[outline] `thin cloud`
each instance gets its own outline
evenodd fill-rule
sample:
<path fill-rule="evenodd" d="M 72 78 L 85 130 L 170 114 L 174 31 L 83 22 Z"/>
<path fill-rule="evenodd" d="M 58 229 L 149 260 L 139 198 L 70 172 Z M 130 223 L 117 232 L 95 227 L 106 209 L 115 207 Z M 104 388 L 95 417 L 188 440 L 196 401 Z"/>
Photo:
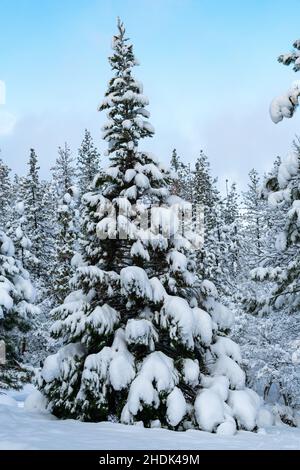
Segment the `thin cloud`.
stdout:
<path fill-rule="evenodd" d="M 11 113 L 4 111 L 0 111 L 0 136 L 5 136 L 11 134 L 12 134 L 17 122 L 17 119 L 15 115 Z"/>

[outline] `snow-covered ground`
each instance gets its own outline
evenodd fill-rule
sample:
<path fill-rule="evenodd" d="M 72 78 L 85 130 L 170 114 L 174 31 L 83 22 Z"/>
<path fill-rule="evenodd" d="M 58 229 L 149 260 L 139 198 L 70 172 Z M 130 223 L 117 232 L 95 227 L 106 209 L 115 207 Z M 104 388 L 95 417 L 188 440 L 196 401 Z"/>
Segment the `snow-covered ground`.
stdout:
<path fill-rule="evenodd" d="M 138 426 L 129 426 L 105 422 L 99 423 L 84 423 L 72 420 L 61 421 L 48 414 L 37 412 L 30 412 L 22 408 L 22 403 L 28 392 L 26 390 L 15 394 L 11 393 L 4 399 L 3 394 L 0 403 L 0 450 L 7 450 L 35 450 L 60 449 L 73 450 L 77 449 L 92 450 L 111 450 L 116 449 L 120 450 L 137 449 L 149 450 L 154 449 L 194 450 L 213 449 L 284 449 L 288 450 L 300 449 L 300 428 L 291 428 L 285 425 L 275 426 L 262 430 L 258 433 L 254 433 L 243 431 L 238 432 L 235 436 L 225 437 L 200 431 L 192 430 L 185 432 L 175 432 L 162 429 L 143 429 Z"/>

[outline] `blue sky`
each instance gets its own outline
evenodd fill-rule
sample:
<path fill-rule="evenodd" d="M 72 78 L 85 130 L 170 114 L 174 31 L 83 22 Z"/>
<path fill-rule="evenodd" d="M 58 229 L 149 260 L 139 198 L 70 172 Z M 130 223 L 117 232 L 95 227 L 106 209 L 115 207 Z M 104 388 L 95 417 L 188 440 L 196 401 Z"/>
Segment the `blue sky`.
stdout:
<path fill-rule="evenodd" d="M 299 130 L 299 113 L 275 126 L 269 118 L 268 109 L 271 99 L 287 89 L 298 76 L 289 68 L 276 62 L 277 55 L 291 49 L 292 42 L 300 36 L 299 24 L 300 0 L 281 1 L 273 0 L 224 1 L 188 0 L 18 0 L 1 0 L 0 7 L 1 26 L 0 31 L 0 79 L 6 82 L 6 104 L 0 107 L 0 145 L 3 157 L 14 171 L 24 173 L 30 147 L 35 147 L 39 155 L 42 175 L 46 177 L 56 157 L 56 150 L 66 139 L 76 153 L 85 127 L 90 129 L 100 149 L 105 149 L 100 129 L 105 117 L 95 111 L 104 94 L 110 73 L 107 57 L 110 52 L 111 35 L 116 31 L 116 16 L 120 16 L 125 23 L 141 65 L 135 71 L 135 76 L 144 83 L 144 90 L 150 100 L 151 121 L 157 131 L 153 140 L 143 143 L 143 147 L 155 152 L 162 161 L 168 162 L 172 148 L 176 147 L 185 161 L 194 161 L 201 148 L 207 153 L 211 161 L 213 172 L 219 176 L 221 189 L 225 184 L 225 178 L 236 180 L 244 187 L 249 169 L 255 167 L 261 172 L 268 170 L 276 156 L 286 154 L 295 135 Z"/>

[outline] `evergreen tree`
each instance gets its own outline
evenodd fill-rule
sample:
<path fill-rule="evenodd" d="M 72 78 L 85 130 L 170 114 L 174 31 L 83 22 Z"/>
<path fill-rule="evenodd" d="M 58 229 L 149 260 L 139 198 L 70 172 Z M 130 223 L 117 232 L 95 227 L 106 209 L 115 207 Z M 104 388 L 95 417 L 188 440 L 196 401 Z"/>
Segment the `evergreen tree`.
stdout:
<path fill-rule="evenodd" d="M 39 209 L 37 213 L 38 217 L 38 229 L 35 233 L 39 234 L 41 241 L 41 246 L 38 265 L 31 267 L 31 259 L 29 259 L 28 269 L 36 290 L 36 300 L 38 303 L 38 310 L 32 320 L 32 326 L 27 335 L 27 343 L 24 358 L 26 362 L 36 367 L 40 367 L 41 362 L 44 358 L 46 353 L 50 353 L 54 351 L 54 342 L 50 335 L 50 331 L 53 320 L 50 314 L 51 309 L 56 305 L 55 293 L 54 289 L 55 283 L 56 267 L 56 241 L 58 236 L 57 219 L 57 196 L 56 189 L 52 182 L 42 180 L 40 183 L 40 196 L 38 204 Z M 30 225 L 26 224 L 25 227 L 27 236 L 31 235 Z M 28 209 L 25 204 L 24 216 Z M 29 253 L 33 254 L 32 247 Z M 19 245 L 18 239 L 15 246 Z"/>
<path fill-rule="evenodd" d="M 223 278 L 224 284 L 227 284 L 227 292 L 230 292 L 231 297 L 234 295 L 236 288 L 241 268 L 241 259 L 240 255 L 241 249 L 241 238 L 239 204 L 239 197 L 235 183 L 232 184 L 230 188 L 228 188 L 228 180 L 226 180 L 226 197 L 224 207 L 224 225 L 223 230 L 226 249 L 224 251 L 222 271 L 224 274 L 226 271 L 226 277 Z"/>
<path fill-rule="evenodd" d="M 176 430 L 196 426 L 209 431 L 221 431 L 225 427 L 234 432 L 236 424 L 247 429 L 254 429 L 257 408 L 249 405 L 258 399 L 253 392 L 244 390 L 246 376 L 238 364 L 241 360 L 238 346 L 225 336 L 232 319 L 230 312 L 218 302 L 216 290 L 212 283 L 198 280 L 190 250 L 198 244 L 194 233 L 188 232 L 184 236 L 176 230 L 178 219 L 175 210 L 188 204 L 169 192 L 170 174 L 147 153 L 140 150 L 138 146 L 140 139 L 153 136 L 154 131 L 148 120 L 147 99 L 142 93 L 142 85 L 133 78 L 132 69 L 136 63 L 132 46 L 126 37 L 124 25 L 118 21 L 118 34 L 112 39 L 113 54 L 110 61 L 114 74 L 100 110 L 106 110 L 109 119 L 103 128 L 103 135 L 108 144 L 111 165 L 104 174 L 94 180 L 93 190 L 84 196 L 83 231 L 85 238 L 83 248 L 83 265 L 78 267 L 72 283 L 74 290 L 54 312 L 58 318 L 53 327 L 53 334 L 66 344 L 54 355 L 47 358 L 39 379 L 39 387 L 48 400 L 50 408 L 55 415 L 93 421 L 111 418 L 126 423 L 141 421 L 147 426 L 162 425 Z M 245 421 L 235 405 L 242 398 L 249 413 Z M 150 227 L 148 223 L 149 212 L 151 217 Z"/>
<path fill-rule="evenodd" d="M 6 350 L 6 361 L 0 361 L 0 388 L 21 388 L 23 382 L 28 381 L 30 372 L 21 365 L 22 355 L 25 347 L 24 338 L 30 327 L 31 318 L 36 312 L 32 303 L 34 299 L 34 294 L 32 286 L 30 282 L 28 272 L 24 270 L 20 261 L 16 259 L 15 254 L 14 246 L 10 238 L 2 231 L 0 231 L 0 341 L 4 341 Z"/>
<path fill-rule="evenodd" d="M 83 140 L 81 146 L 78 151 L 77 167 L 78 189 L 79 187 L 80 196 L 87 192 L 96 175 L 100 172 L 100 154 L 94 144 L 93 140 L 89 131 L 85 129 L 84 139 Z"/>
<path fill-rule="evenodd" d="M 171 168 L 175 174 L 175 178 L 173 180 L 171 184 L 171 191 L 175 194 L 192 203 L 193 195 L 193 175 L 191 169 L 190 164 L 184 164 L 181 160 L 175 148 L 172 153 L 170 164 Z"/>
<path fill-rule="evenodd" d="M 183 165 L 183 164 L 181 161 L 176 149 L 173 149 L 171 158 L 170 165 L 171 169 L 175 171 L 175 172 L 179 172 Z"/>
<path fill-rule="evenodd" d="M 56 238 L 56 253 L 53 289 L 54 297 L 57 304 L 62 303 L 64 299 L 70 292 L 69 280 L 73 270 L 72 264 L 72 260 L 76 250 L 78 234 L 78 222 L 76 193 L 75 196 L 71 187 L 58 204 L 57 214 L 58 232 Z"/>
<path fill-rule="evenodd" d="M 228 185 L 228 180 L 226 180 L 226 195 L 224 211 L 224 220 L 225 224 L 230 225 L 237 222 L 237 220 L 239 216 L 239 207 L 238 196 L 239 198 L 237 191 L 236 183 L 233 183 L 230 188 L 229 190 Z"/>
<path fill-rule="evenodd" d="M 49 268 L 49 264 L 55 268 L 56 252 L 56 242 L 59 230 L 57 221 L 58 207 L 58 199 L 57 188 L 52 181 L 42 181 L 41 184 L 42 193 L 40 217 L 40 230 L 44 238 L 42 245 L 42 253 L 41 266 L 44 279 L 44 284 L 47 293 L 52 292 L 53 282 L 53 273 Z"/>
<path fill-rule="evenodd" d="M 28 174 L 23 178 L 15 177 L 13 184 L 11 204 L 12 212 L 7 232 L 13 241 L 17 258 L 28 272 L 36 291 L 36 299 L 40 308 L 35 310 L 30 322 L 32 327 L 23 337 L 23 358 L 29 363 L 39 366 L 39 361 L 44 354 L 43 350 L 48 350 L 49 322 L 49 306 L 51 306 L 53 289 L 53 270 L 54 260 L 55 219 L 56 219 L 53 188 L 51 184 L 40 180 L 38 161 L 35 152 L 31 149 Z"/>
<path fill-rule="evenodd" d="M 4 230 L 5 227 L 9 220 L 9 217 L 11 205 L 11 198 L 12 194 L 11 189 L 10 170 L 7 165 L 3 161 L 0 157 L 0 229 Z"/>
<path fill-rule="evenodd" d="M 223 287 L 221 281 L 222 273 L 222 262 L 224 249 L 223 222 L 222 206 L 220 196 L 216 186 L 217 180 L 212 177 L 211 173 L 210 164 L 206 155 L 201 151 L 199 156 L 196 161 L 192 184 L 193 190 L 192 200 L 195 207 L 199 210 L 203 210 L 204 220 L 204 243 L 201 250 L 199 250 L 197 258 L 197 269 L 203 278 L 213 281 L 219 289 Z"/>
<path fill-rule="evenodd" d="M 32 319 L 32 326 L 27 335 L 26 340 L 26 350 L 24 354 L 24 358 L 26 362 L 36 367 L 40 367 L 41 362 L 45 356 L 45 352 L 54 352 L 54 342 L 50 335 L 50 330 L 53 320 L 50 314 L 51 309 L 56 305 L 55 290 L 54 290 L 56 274 L 55 268 L 57 268 L 56 261 L 56 241 L 58 236 L 57 219 L 57 196 L 56 191 L 52 182 L 44 181 L 40 181 L 41 197 L 39 201 L 38 222 L 38 232 L 41 239 L 41 246 L 39 262 L 37 266 L 33 269 L 30 257 L 27 262 L 29 272 L 36 290 L 36 301 L 38 304 L 38 310 Z M 30 233 L 28 225 L 25 226 L 28 236 Z M 19 245 L 18 239 L 15 245 Z M 32 248 L 30 252 L 32 256 Z"/>
<path fill-rule="evenodd" d="M 52 283 L 49 268 L 52 264 L 53 260 L 53 254 L 55 223 L 54 193 L 50 184 L 40 180 L 38 161 L 35 151 L 31 148 L 29 163 L 29 170 L 26 176 L 21 178 L 15 183 L 17 195 L 16 200 L 16 209 L 22 208 L 24 218 L 22 222 L 24 231 L 26 238 L 31 243 L 30 250 L 31 255 L 26 266 L 30 272 L 30 275 L 42 297 Z M 12 222 L 9 232 L 13 238 L 19 252 L 21 239 L 19 240 L 16 231 L 18 224 L 17 220 Z M 19 235 L 22 235 L 19 229 Z"/>
<path fill-rule="evenodd" d="M 73 167 L 74 160 L 71 154 L 71 150 L 66 142 L 63 147 L 58 147 L 58 154 L 55 165 L 52 169 L 53 175 L 53 182 L 57 192 L 58 199 L 64 196 L 70 189 L 75 183 L 75 179 L 76 171 L 74 165 Z"/>
<path fill-rule="evenodd" d="M 261 185 L 258 173 L 254 168 L 249 173 L 249 177 L 248 190 L 243 193 L 244 232 L 244 238 L 246 242 L 244 247 L 247 251 L 248 262 L 252 263 L 258 260 L 262 253 L 262 246 L 266 223 L 265 216 L 265 203 L 261 197 L 260 190 Z"/>
<path fill-rule="evenodd" d="M 211 174 L 210 164 L 207 157 L 201 149 L 200 154 L 196 161 L 193 182 L 193 202 L 198 205 L 203 207 L 204 213 L 205 228 L 207 233 L 208 233 L 216 227 L 217 223 L 217 206 L 220 200 L 220 197 L 216 186 L 217 180 L 212 177 Z"/>
<path fill-rule="evenodd" d="M 59 147 L 58 151 L 58 155 L 55 166 L 53 169 L 53 177 L 52 186 L 55 192 L 55 215 L 56 221 L 55 244 L 54 250 L 55 254 L 55 258 L 53 266 L 53 284 L 54 304 L 60 304 L 69 292 L 69 279 L 72 273 L 72 265 L 71 261 L 77 248 L 77 241 L 79 228 L 78 203 L 78 190 L 75 184 L 76 170 L 73 164 L 74 162 L 70 149 L 66 143 L 63 148 Z"/>
<path fill-rule="evenodd" d="M 28 164 L 29 166 L 29 170 L 27 176 L 20 179 L 19 183 L 20 185 L 19 189 L 20 201 L 24 203 L 24 209 L 26 213 L 28 231 L 27 232 L 28 239 L 32 242 L 31 251 L 36 261 L 35 265 L 33 266 L 31 272 L 34 277 L 38 277 L 42 274 L 43 240 L 43 236 L 41 228 L 42 208 L 42 204 L 41 204 L 43 195 L 42 190 L 42 186 L 39 177 L 39 169 L 37 156 L 33 148 L 30 151 L 30 156 Z"/>

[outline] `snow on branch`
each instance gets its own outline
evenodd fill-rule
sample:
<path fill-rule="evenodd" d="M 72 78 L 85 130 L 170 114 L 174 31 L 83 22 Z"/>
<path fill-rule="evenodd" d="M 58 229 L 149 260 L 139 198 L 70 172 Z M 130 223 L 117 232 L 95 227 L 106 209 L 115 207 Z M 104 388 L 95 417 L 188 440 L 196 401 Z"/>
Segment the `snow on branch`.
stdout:
<path fill-rule="evenodd" d="M 291 88 L 284 94 L 273 99 L 270 106 L 270 114 L 272 121 L 276 124 L 281 121 L 282 121 L 284 117 L 291 118 L 294 114 L 298 105 L 298 100 L 300 92 L 300 82 L 297 81 L 293 83 Z M 282 54 L 278 57 L 278 61 L 284 65 L 288 65 L 293 64 L 293 70 L 297 73 L 300 69 L 300 40 L 296 40 L 293 44 L 294 50 L 288 53 Z"/>
<path fill-rule="evenodd" d="M 300 81 L 295 81 L 290 89 L 285 93 L 273 99 L 270 106 L 270 114 L 272 121 L 276 124 L 283 120 L 283 118 L 291 118 L 294 114 L 298 106 L 298 101 L 300 93 Z"/>

